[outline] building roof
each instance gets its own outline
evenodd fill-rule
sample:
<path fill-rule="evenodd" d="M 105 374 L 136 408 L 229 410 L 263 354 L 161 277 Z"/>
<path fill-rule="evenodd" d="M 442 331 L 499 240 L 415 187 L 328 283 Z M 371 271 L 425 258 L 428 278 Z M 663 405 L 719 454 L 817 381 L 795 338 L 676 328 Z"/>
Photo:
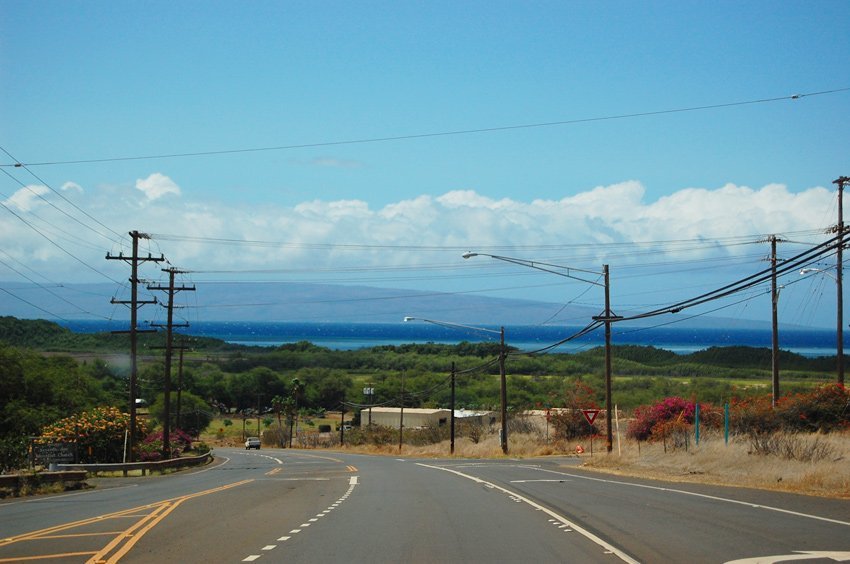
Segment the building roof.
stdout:
<path fill-rule="evenodd" d="M 428 415 L 429 414 L 450 413 L 450 410 L 446 409 L 437 409 L 415 408 L 404 408 L 405 413 Z M 398 407 L 371 407 L 372 413 L 399 413 L 402 409 Z M 363 408 L 364 412 L 370 408 Z"/>

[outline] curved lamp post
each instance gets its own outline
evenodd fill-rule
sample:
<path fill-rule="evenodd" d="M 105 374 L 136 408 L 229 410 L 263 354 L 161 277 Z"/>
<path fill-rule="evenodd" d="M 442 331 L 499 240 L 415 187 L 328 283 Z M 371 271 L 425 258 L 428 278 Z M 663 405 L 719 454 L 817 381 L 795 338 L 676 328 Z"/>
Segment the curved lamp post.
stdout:
<path fill-rule="evenodd" d="M 611 453 L 613 446 L 612 421 L 612 377 L 611 354 L 611 323 L 622 318 L 612 314 L 610 306 L 610 290 L 609 269 L 607 264 L 603 265 L 602 272 L 573 268 L 554 264 L 485 253 L 480 253 L 468 251 L 462 255 L 465 260 L 476 256 L 486 256 L 498 260 L 527 267 L 583 282 L 604 288 L 604 310 L 601 316 L 593 316 L 593 321 L 604 321 L 605 333 L 605 370 L 606 404 L 607 452 Z M 574 272 L 599 276 L 603 277 L 603 283 L 572 274 Z"/>
<path fill-rule="evenodd" d="M 506 351 L 503 325 L 498 331 L 491 329 L 423 318 L 407 316 L 402 320 L 406 322 L 413 321 L 419 321 L 445 327 L 467 329 L 475 331 L 498 334 L 500 338 L 499 368 L 500 374 L 500 395 L 501 429 L 500 445 L 504 454 L 508 454 L 507 403 L 506 376 L 505 363 Z M 452 394 L 451 417 L 451 451 L 454 452 L 454 394 Z M 453 364 L 452 371 L 452 390 L 454 390 L 454 380 L 455 372 Z"/>

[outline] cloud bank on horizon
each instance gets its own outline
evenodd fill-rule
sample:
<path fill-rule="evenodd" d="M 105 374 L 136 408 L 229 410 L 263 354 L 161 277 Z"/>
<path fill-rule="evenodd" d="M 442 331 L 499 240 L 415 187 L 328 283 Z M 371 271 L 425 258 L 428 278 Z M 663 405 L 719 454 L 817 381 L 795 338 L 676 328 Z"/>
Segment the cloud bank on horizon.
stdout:
<path fill-rule="evenodd" d="M 160 244 L 161 250 L 177 267 L 204 271 L 325 267 L 354 264 L 379 268 L 389 264 L 428 265 L 437 251 L 459 249 L 524 249 L 541 254 L 548 247 L 557 246 L 718 239 L 827 229 L 835 220 L 836 191 L 818 185 L 795 192 L 783 184 L 771 183 L 757 188 L 730 184 L 718 187 L 687 187 L 653 201 L 647 201 L 645 187 L 636 179 L 592 188 L 557 199 L 492 199 L 474 190 L 451 190 L 439 195 L 421 195 L 374 208 L 360 199 L 310 200 L 293 206 L 224 204 L 181 188 L 177 181 L 158 171 L 136 182 L 132 190 L 121 186 L 80 187 L 72 182 L 65 183 L 64 197 L 122 236 L 131 230 L 181 237 L 186 239 Z M 2 202 L 33 226 L 9 214 L 0 219 L 4 240 L 16 242 L 6 247 L 8 255 L 59 282 L 72 282 L 91 277 L 91 272 L 83 272 L 65 250 L 100 267 L 104 251 L 127 251 L 81 228 L 73 213 L 59 213 L 63 203 L 44 186 L 33 185 L 22 188 Z M 269 245 L 215 247 L 215 252 L 196 239 L 265 242 Z M 639 259 L 606 257 L 602 247 L 586 257 L 628 264 Z M 725 251 L 734 255 L 734 246 Z"/>

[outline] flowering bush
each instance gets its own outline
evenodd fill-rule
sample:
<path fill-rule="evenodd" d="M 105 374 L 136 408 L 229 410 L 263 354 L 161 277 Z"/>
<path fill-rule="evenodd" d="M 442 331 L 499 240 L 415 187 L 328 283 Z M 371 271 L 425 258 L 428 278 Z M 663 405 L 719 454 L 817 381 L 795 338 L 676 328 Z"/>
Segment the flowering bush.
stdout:
<path fill-rule="evenodd" d="M 827 384 L 802 393 L 781 397 L 774 406 L 771 395 L 732 400 L 730 407 L 730 428 L 733 432 L 754 437 L 762 437 L 781 432 L 827 432 L 843 429 L 850 429 L 850 391 L 841 384 Z M 628 427 L 628 435 L 638 440 L 666 439 L 694 422 L 695 404 L 678 397 L 670 397 L 655 404 L 636 408 L 633 420 Z M 709 404 L 700 404 L 701 427 L 721 428 L 724 420 L 722 411 Z"/>
<path fill-rule="evenodd" d="M 121 412 L 117 407 L 104 406 L 95 408 L 60 420 L 42 429 L 41 438 L 42 442 L 77 442 L 80 462 L 120 462 L 123 458 L 123 452 L 126 432 L 129 428 L 129 414 Z M 148 434 L 147 423 L 142 419 L 136 419 L 136 439 L 137 443 Z"/>
<path fill-rule="evenodd" d="M 163 431 L 148 434 L 139 446 L 139 460 L 144 461 L 156 461 L 162 459 L 163 445 Z M 192 438 L 185 432 L 179 429 L 174 429 L 169 434 L 169 444 L 171 453 L 169 458 L 174 458 L 179 456 L 181 452 L 185 452 L 191 448 Z"/>
<path fill-rule="evenodd" d="M 784 429 L 794 431 L 812 431 L 827 432 L 844 428 L 850 428 L 850 390 L 840 384 L 828 384 L 818 387 L 810 392 L 797 394 L 783 399 L 778 406 Z"/>
<path fill-rule="evenodd" d="M 669 397 L 650 406 L 640 406 L 635 410 L 634 419 L 628 426 L 628 435 L 638 440 L 648 440 L 653 437 L 653 429 L 658 425 L 673 421 L 681 423 L 694 423 L 695 403 L 679 397 Z"/>
<path fill-rule="evenodd" d="M 733 432 L 748 435 L 763 435 L 770 434 L 780 431 L 783 426 L 779 411 L 772 406 L 772 398 L 769 394 L 765 396 L 752 397 L 742 400 L 733 400 L 730 406 L 730 427 Z M 780 408 L 783 400 L 779 401 Z"/>

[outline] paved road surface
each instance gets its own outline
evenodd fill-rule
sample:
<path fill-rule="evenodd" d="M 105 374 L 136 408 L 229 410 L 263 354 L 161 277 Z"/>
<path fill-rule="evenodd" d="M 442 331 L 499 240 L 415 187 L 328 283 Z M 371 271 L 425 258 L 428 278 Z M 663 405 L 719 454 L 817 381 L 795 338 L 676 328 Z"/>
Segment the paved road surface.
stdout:
<path fill-rule="evenodd" d="M 0 562 L 19 562 L 22 558 L 49 557 L 49 562 L 336 562 L 721 562 L 777 556 L 764 562 L 788 560 L 818 562 L 850 561 L 850 502 L 740 489 L 674 484 L 617 478 L 580 471 L 572 458 L 485 461 L 402 459 L 310 451 L 267 449 L 259 451 L 219 449 L 215 466 L 167 476 L 102 480 L 95 490 L 0 503 Z"/>

